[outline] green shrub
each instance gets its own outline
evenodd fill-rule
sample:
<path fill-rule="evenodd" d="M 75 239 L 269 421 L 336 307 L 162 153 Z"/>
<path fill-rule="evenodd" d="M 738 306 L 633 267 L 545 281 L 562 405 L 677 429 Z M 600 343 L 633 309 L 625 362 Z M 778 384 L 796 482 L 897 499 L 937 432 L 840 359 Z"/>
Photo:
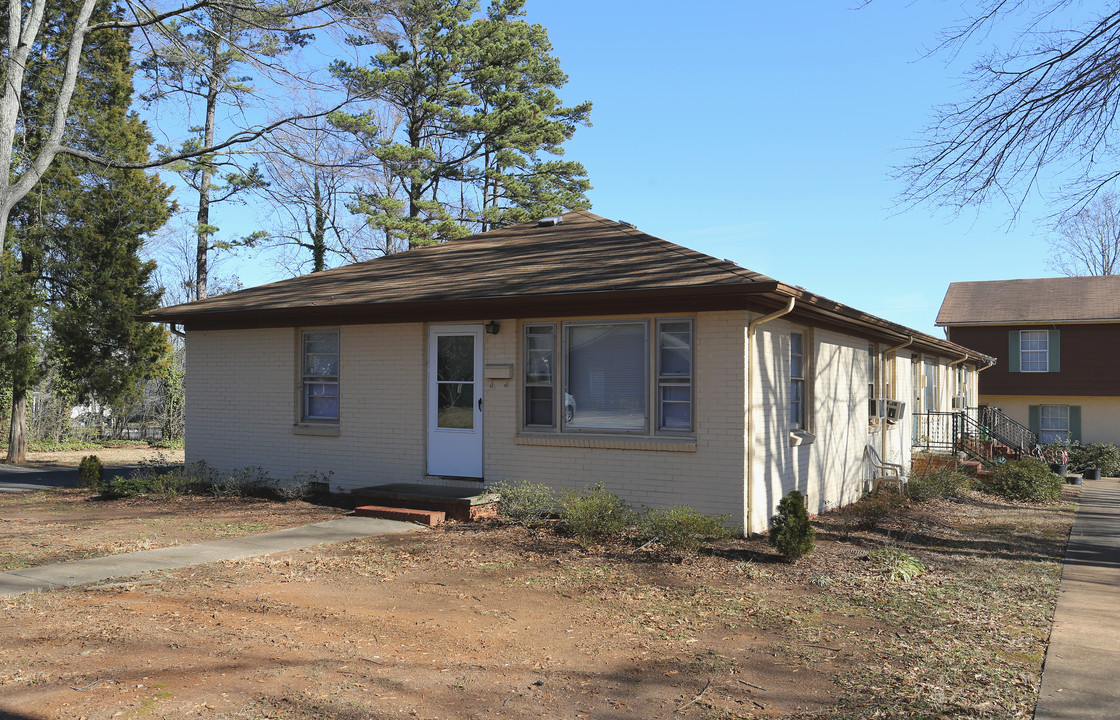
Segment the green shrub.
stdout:
<path fill-rule="evenodd" d="M 946 499 L 960 497 L 964 491 L 971 487 L 971 477 L 951 468 L 942 466 L 934 467 L 927 467 L 915 472 L 905 485 L 905 495 L 916 502 L 923 503 L 933 499 Z"/>
<path fill-rule="evenodd" d="M 1120 447 L 1110 443 L 1095 443 L 1084 445 L 1074 443 L 1069 450 L 1069 464 L 1071 469 L 1077 472 L 1083 472 L 1089 469 L 1099 469 L 1102 475 L 1112 477 L 1120 476 Z"/>
<path fill-rule="evenodd" d="M 1033 458 L 1026 458 L 1021 460 L 1008 462 L 992 470 L 991 474 L 981 481 L 981 490 L 1010 500 L 1040 501 L 1057 500 L 1060 496 L 1063 484 L 1062 478 L 1050 470 L 1049 466 L 1041 461 Z"/>
<path fill-rule="evenodd" d="M 516 523 L 527 526 L 536 524 L 555 514 L 558 501 L 555 491 L 544 484 L 523 481 L 515 483 L 496 483 L 491 489 L 500 494 L 499 509 L 501 514 Z"/>
<path fill-rule="evenodd" d="M 876 571 L 888 581 L 893 582 L 909 583 L 923 573 L 925 568 L 921 562 L 909 554 L 895 549 L 887 548 L 873 551 L 868 554 L 868 559 Z"/>
<path fill-rule="evenodd" d="M 96 455 L 90 455 L 82 458 L 79 465 L 78 472 L 79 486 L 95 490 L 99 489 L 102 485 L 104 473 L 102 463 Z"/>
<path fill-rule="evenodd" d="M 623 500 L 599 483 L 580 491 L 570 491 L 563 496 L 560 505 L 560 517 L 565 529 L 585 544 L 593 543 L 609 536 L 622 534 L 635 521 L 635 513 Z"/>
<path fill-rule="evenodd" d="M 813 551 L 815 532 L 809 520 L 803 497 L 799 491 L 793 490 L 779 502 L 777 515 L 770 519 L 769 540 L 786 559 L 793 561 Z"/>
<path fill-rule="evenodd" d="M 725 539 L 733 535 L 733 531 L 727 528 L 728 516 L 716 517 L 704 515 L 691 508 L 683 506 L 666 507 L 646 509 L 638 519 L 637 530 L 639 540 L 647 543 L 656 542 L 668 549 L 692 554 L 699 548 L 702 540 L 711 539 Z"/>

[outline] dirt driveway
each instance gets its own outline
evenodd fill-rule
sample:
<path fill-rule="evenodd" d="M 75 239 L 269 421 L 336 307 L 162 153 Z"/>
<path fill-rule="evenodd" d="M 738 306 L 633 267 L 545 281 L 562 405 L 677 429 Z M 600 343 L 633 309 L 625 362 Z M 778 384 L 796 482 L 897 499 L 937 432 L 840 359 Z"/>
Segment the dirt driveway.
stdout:
<path fill-rule="evenodd" d="M 454 524 L 398 535 L 164 573 L 131 585 L 61 590 L 0 601 L 0 716 L 16 718 L 423 718 L 491 718 L 1008 717 L 1031 717 L 1072 505 L 1007 505 L 977 495 L 965 503 L 938 502 L 912 508 L 869 531 L 853 531 L 849 517 L 822 517 L 815 554 L 794 565 L 782 564 L 763 541 L 727 541 L 682 562 L 623 543 L 589 550 L 550 531 L 497 524 Z M 88 530 L 126 520 L 116 531 L 167 531 L 166 542 L 189 528 L 162 519 L 183 515 L 183 505 L 93 503 L 73 493 L 39 493 L 41 507 L 0 498 L 0 531 L 17 517 L 75 517 L 95 506 Z M 884 547 L 905 550 L 925 562 L 926 572 L 912 584 L 891 582 L 868 561 L 868 551 Z M 264 522 L 255 513 L 226 515 L 219 505 L 192 507 L 198 523 Z M 50 546 L 60 534 L 47 524 L 21 530 L 23 541 Z M 9 536 L 0 547 L 12 553 L 22 542 Z"/>

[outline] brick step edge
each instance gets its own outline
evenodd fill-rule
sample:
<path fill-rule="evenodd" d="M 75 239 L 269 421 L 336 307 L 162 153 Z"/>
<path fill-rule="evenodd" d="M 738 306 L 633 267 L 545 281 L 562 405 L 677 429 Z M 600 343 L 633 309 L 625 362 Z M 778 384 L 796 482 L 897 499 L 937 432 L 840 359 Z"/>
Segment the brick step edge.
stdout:
<path fill-rule="evenodd" d="M 414 522 L 422 525 L 433 526 L 440 524 L 445 520 L 446 512 L 438 510 L 424 510 L 371 505 L 356 507 L 355 515 L 363 517 L 369 517 L 402 521 L 407 522 Z"/>

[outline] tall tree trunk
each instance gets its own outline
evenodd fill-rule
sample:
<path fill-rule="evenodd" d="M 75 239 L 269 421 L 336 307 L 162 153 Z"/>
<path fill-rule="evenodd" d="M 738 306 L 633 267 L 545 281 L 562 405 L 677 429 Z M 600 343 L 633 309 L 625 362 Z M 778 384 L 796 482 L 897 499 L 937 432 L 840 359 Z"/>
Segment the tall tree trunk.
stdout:
<path fill-rule="evenodd" d="M 312 238 L 313 244 L 313 272 L 319 272 L 325 269 L 325 239 L 327 218 L 324 209 L 318 168 L 314 174 L 314 194 L 315 224 Z"/>
<path fill-rule="evenodd" d="M 212 172 L 210 156 L 205 156 L 203 162 L 199 190 L 199 204 L 197 217 L 196 278 L 196 299 L 201 300 L 208 297 L 208 255 L 212 230 L 209 213 Z M 210 147 L 214 144 L 216 110 L 218 98 L 216 73 L 212 71 L 207 97 L 204 133 L 204 147 Z"/>
<path fill-rule="evenodd" d="M 26 366 L 18 359 L 12 375 L 12 409 L 8 443 L 8 451 L 5 462 L 12 464 L 22 464 L 26 462 L 27 444 L 26 403 L 30 385 Z M 32 320 L 30 304 L 20 303 L 16 309 L 15 343 L 17 359 L 31 343 Z M 21 274 L 24 278 L 29 277 L 34 268 L 32 259 L 27 253 L 23 253 L 21 259 Z"/>

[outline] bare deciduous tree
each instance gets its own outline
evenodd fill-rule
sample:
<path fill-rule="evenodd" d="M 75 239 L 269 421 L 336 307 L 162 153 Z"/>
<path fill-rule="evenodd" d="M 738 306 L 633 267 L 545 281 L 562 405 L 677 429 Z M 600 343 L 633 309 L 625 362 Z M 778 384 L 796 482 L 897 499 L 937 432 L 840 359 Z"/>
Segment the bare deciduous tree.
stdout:
<path fill-rule="evenodd" d="M 1049 241 L 1051 251 L 1048 266 L 1068 276 L 1095 275 L 1115 275 L 1120 268 L 1117 261 L 1120 254 L 1120 196 L 1105 190 L 1077 212 L 1063 217 L 1056 225 L 1056 236 Z"/>
<path fill-rule="evenodd" d="M 973 65 L 965 79 L 975 89 L 965 101 L 939 106 L 911 163 L 899 170 L 907 185 L 902 197 L 904 204 L 932 200 L 956 208 L 978 205 L 996 198 L 1007 201 L 1016 215 L 1029 195 L 1038 189 L 1044 173 L 1053 173 L 1066 207 L 1079 207 L 1120 175 L 1120 154 L 1114 121 L 1120 106 L 1120 84 L 1116 70 L 1120 63 L 1120 10 L 1110 6 L 1095 11 L 1072 0 L 983 0 L 961 25 L 947 32 L 939 49 L 955 54 L 973 40 L 986 39 L 994 28 L 1018 28 L 1010 47 L 988 53 Z"/>

